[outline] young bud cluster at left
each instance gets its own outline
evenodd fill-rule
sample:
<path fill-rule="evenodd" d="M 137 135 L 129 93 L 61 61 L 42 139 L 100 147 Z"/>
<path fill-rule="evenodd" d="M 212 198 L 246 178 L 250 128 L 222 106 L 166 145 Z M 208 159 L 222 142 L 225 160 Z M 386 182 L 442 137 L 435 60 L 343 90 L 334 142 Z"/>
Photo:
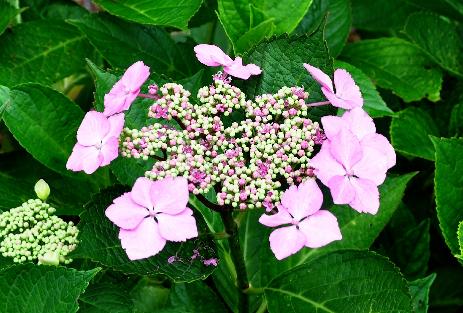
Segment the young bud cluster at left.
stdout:
<path fill-rule="evenodd" d="M 78 242 L 77 239 L 78 230 L 72 221 L 67 222 L 54 215 L 56 209 L 39 199 L 32 199 L 25 202 L 20 206 L 4 212 L 0 216 L 0 253 L 5 257 L 12 258 L 14 262 L 18 263 L 37 260 L 42 264 L 52 264 L 56 265 L 60 263 L 69 264 L 72 260 L 65 257 L 75 249 Z"/>

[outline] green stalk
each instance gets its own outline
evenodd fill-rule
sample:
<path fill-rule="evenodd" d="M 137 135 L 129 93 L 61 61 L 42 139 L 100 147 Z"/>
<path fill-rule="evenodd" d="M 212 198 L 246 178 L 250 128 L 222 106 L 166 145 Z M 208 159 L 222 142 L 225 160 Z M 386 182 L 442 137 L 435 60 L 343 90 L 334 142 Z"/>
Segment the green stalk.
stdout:
<path fill-rule="evenodd" d="M 248 296 L 244 291 L 249 288 L 249 283 L 246 270 L 244 258 L 239 239 L 239 234 L 237 225 L 233 218 L 233 213 L 230 209 L 225 211 L 221 211 L 220 214 L 226 231 L 229 235 L 228 241 L 230 248 L 231 257 L 235 267 L 236 275 L 236 283 L 238 291 L 238 311 L 241 313 L 249 313 L 249 300 Z"/>

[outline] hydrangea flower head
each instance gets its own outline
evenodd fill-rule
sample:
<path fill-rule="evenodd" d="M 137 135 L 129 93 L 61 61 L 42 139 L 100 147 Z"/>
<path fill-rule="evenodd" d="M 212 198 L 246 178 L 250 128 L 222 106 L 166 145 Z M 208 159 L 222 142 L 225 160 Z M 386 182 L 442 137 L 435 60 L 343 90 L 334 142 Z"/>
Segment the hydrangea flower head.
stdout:
<path fill-rule="evenodd" d="M 104 96 L 104 115 L 107 116 L 122 112 L 128 109 L 140 92 L 140 88 L 150 75 L 149 68 L 142 61 L 138 61 L 129 67 L 121 78 L 112 88 L 109 93 Z"/>
<path fill-rule="evenodd" d="M 356 84 L 351 75 L 345 69 L 337 69 L 334 73 L 334 82 L 335 90 L 333 87 L 333 83 L 329 76 L 327 75 L 319 69 L 308 64 L 303 65 L 313 78 L 321 85 L 321 89 L 323 93 L 333 106 L 345 109 L 352 109 L 356 107 L 363 107 L 363 99 L 359 88 Z"/>
<path fill-rule="evenodd" d="M 336 217 L 327 210 L 320 210 L 323 200 L 323 196 L 321 191 L 314 179 L 309 179 L 297 186 L 294 185 L 288 188 L 281 197 L 281 204 L 278 205 L 278 213 L 271 215 L 262 215 L 259 220 L 260 223 L 269 227 L 274 227 L 283 226 L 273 231 L 270 235 L 270 247 L 278 260 L 283 259 L 297 252 L 304 247 L 317 248 L 328 244 L 333 241 L 342 239 L 342 237 Z"/>
<path fill-rule="evenodd" d="M 118 156 L 119 137 L 122 131 L 124 123 L 124 114 L 122 113 L 107 117 L 102 112 L 90 111 L 85 116 L 77 132 L 77 141 L 67 162 L 66 168 L 73 171 L 83 171 L 88 174 L 95 172 L 98 168 L 107 165 Z"/>
<path fill-rule="evenodd" d="M 120 227 L 119 238 L 130 260 L 144 259 L 157 254 L 163 249 L 167 241 L 179 242 L 199 236 L 195 219 L 192 215 L 192 210 L 186 207 L 189 195 L 187 179 L 180 177 L 168 177 L 154 182 L 144 177 L 137 179 L 131 192 L 126 193 L 114 200 L 112 205 L 107 208 L 105 214 L 113 223 Z"/>
<path fill-rule="evenodd" d="M 234 61 L 227 55 L 218 47 L 214 45 L 201 44 L 196 46 L 195 46 L 194 50 L 199 61 L 204 64 L 208 66 L 223 66 L 224 72 L 232 76 L 242 79 L 246 80 L 252 75 L 259 75 L 261 72 L 261 68 L 254 64 L 243 65 L 241 57 L 236 57 Z"/>

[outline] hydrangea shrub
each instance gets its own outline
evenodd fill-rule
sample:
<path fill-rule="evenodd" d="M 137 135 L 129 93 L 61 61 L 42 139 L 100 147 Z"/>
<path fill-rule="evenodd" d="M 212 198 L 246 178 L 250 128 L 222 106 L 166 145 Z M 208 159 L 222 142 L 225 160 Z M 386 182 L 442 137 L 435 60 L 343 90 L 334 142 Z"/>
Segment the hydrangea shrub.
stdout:
<path fill-rule="evenodd" d="M 394 0 L 376 3 L 360 0 L 254 2 L 221 0 L 145 2 L 137 0 L 56 2 L 0 1 L 0 249 L 0 312 L 345 312 L 432 312 L 444 306 L 446 311 L 458 312 L 460 303 L 462 246 L 463 163 L 458 159 L 463 146 L 461 139 L 462 41 L 459 33 L 463 10 L 455 0 L 432 4 Z M 438 29 L 447 32 L 444 39 Z"/>

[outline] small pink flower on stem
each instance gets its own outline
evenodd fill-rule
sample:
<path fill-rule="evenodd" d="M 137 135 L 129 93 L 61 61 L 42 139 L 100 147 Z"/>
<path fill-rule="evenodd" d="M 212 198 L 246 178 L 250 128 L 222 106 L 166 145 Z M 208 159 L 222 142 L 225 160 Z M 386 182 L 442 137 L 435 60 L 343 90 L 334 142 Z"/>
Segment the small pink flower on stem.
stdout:
<path fill-rule="evenodd" d="M 218 264 L 218 260 L 216 258 L 213 258 L 205 260 L 204 259 L 203 264 L 207 266 L 212 266 L 216 267 Z"/>
<path fill-rule="evenodd" d="M 66 168 L 73 171 L 83 171 L 88 174 L 95 172 L 100 167 L 107 165 L 118 156 L 119 139 L 124 123 L 124 115 L 123 113 L 112 116 L 108 118 L 101 113 L 94 111 L 90 111 L 85 116 L 77 132 L 77 142 L 66 164 Z"/>
<path fill-rule="evenodd" d="M 138 61 L 129 67 L 119 81 L 115 83 L 111 90 L 104 98 L 104 116 L 110 116 L 114 114 L 128 110 L 133 101 L 134 101 L 140 92 L 140 89 L 143 84 L 148 78 L 150 73 L 149 71 L 149 67 L 145 65 L 142 61 Z"/>
<path fill-rule="evenodd" d="M 308 64 L 303 65 L 310 74 L 321 86 L 322 91 L 325 96 L 333 106 L 349 110 L 354 108 L 363 106 L 363 99 L 359 88 L 349 73 L 343 69 L 337 69 L 334 73 L 334 84 L 336 88 L 334 91 L 332 79 L 319 69 Z"/>
<path fill-rule="evenodd" d="M 197 237 L 198 233 L 195 219 L 192 210 L 186 207 L 188 200 L 188 184 L 186 179 L 182 177 L 173 178 L 169 177 L 156 181 L 152 181 L 147 178 L 142 177 L 137 179 L 131 191 L 115 199 L 112 205 L 107 208 L 105 214 L 113 223 L 120 227 L 119 238 L 130 260 L 136 260 L 150 257 L 155 255 L 163 249 L 167 241 L 178 242 Z"/>
<path fill-rule="evenodd" d="M 259 222 L 264 225 L 270 227 L 276 227 L 286 225 L 275 230 L 270 234 L 270 247 L 278 260 L 283 259 L 297 252 L 304 247 L 317 248 L 328 244 L 336 240 L 341 240 L 342 237 L 336 217 L 327 210 L 320 210 L 323 200 L 323 194 L 314 179 L 308 179 L 297 187 L 294 185 L 285 191 L 278 206 L 278 213 L 271 215 L 264 214 L 260 217 Z"/>
<path fill-rule="evenodd" d="M 253 64 L 243 65 L 241 57 L 236 57 L 234 61 L 227 55 L 218 47 L 214 45 L 201 44 L 196 46 L 195 46 L 194 50 L 199 61 L 204 64 L 208 66 L 223 66 L 224 72 L 232 76 L 242 79 L 246 80 L 252 75 L 258 75 L 262 72 L 259 66 Z"/>

